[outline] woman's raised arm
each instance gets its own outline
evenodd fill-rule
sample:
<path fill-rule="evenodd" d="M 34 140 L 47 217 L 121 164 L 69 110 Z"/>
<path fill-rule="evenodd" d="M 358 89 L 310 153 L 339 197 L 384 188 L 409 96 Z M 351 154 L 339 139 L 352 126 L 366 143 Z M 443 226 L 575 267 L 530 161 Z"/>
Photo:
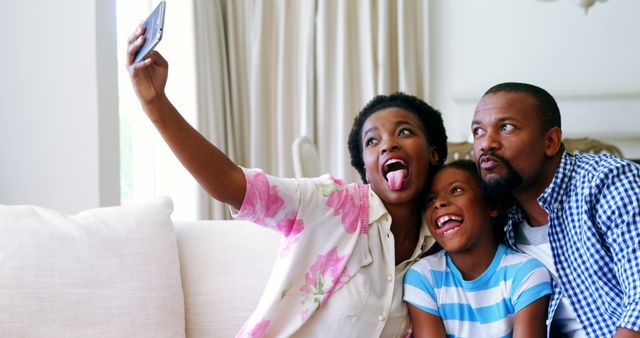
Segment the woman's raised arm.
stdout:
<path fill-rule="evenodd" d="M 168 62 L 156 51 L 152 52 L 146 60 L 135 63 L 134 56 L 144 41 L 144 29 L 141 25 L 128 39 L 127 58 L 127 67 L 133 87 L 143 109 L 156 128 L 174 153 L 183 165 L 207 192 L 215 199 L 229 204 L 239 210 L 243 201 L 246 189 L 246 184 L 244 174 L 241 169 L 216 147 L 212 144 L 186 121 L 165 95 L 164 91 L 168 75 Z"/>

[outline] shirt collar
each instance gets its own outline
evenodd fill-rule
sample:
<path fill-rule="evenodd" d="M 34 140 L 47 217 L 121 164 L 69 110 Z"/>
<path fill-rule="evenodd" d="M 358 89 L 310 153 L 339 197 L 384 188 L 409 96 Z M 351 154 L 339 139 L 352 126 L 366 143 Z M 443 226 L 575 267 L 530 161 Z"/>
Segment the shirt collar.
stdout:
<path fill-rule="evenodd" d="M 564 196 L 563 191 L 565 191 L 570 181 L 571 176 L 576 160 L 576 155 L 564 152 L 560 162 L 555 172 L 554 177 L 549 185 L 537 199 L 538 203 L 545 209 L 553 208 L 561 203 Z"/>
<path fill-rule="evenodd" d="M 369 193 L 369 215 L 368 224 L 370 225 L 377 221 L 382 221 L 383 226 L 390 229 L 391 221 L 391 217 L 380 198 L 372 189 L 368 189 Z M 428 229 L 425 219 L 423 217 L 419 235 L 418 246 L 421 252 L 425 252 L 427 250 L 433 245 L 434 241 Z"/>
<path fill-rule="evenodd" d="M 565 152 L 562 156 L 561 160 L 555 172 L 554 177 L 549 185 L 537 199 L 540 206 L 549 212 L 549 210 L 555 210 L 561 203 L 565 197 L 563 193 L 566 189 L 570 181 L 571 175 L 576 162 L 576 156 L 572 154 Z M 504 229 L 506 234 L 506 239 L 512 248 L 516 246 L 513 228 L 525 220 L 525 214 L 517 203 L 507 211 L 507 223 Z"/>
<path fill-rule="evenodd" d="M 386 215 L 390 221 L 390 216 L 384 205 L 382 201 L 379 197 L 373 190 L 374 189 L 369 188 L 369 211 L 368 209 L 369 214 L 368 223 L 369 225 L 377 221 Z"/>
<path fill-rule="evenodd" d="M 423 253 L 427 251 L 434 244 L 435 240 L 432 236 L 429 230 L 424 217 L 423 217 L 422 221 L 422 225 L 421 225 L 418 245 L 420 248 L 420 252 Z"/>

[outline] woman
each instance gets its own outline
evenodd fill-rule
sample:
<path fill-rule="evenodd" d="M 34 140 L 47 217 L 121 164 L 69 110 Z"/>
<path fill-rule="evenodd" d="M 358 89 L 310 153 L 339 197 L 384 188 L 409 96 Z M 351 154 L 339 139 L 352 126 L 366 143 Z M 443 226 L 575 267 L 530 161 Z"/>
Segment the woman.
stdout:
<path fill-rule="evenodd" d="M 328 175 L 312 179 L 287 179 L 268 176 L 259 170 L 245 169 L 238 166 L 188 124 L 164 94 L 169 63 L 155 51 L 145 60 L 135 64 L 134 56 L 144 41 L 143 28 L 139 27 L 128 41 L 128 68 L 133 86 L 144 111 L 181 162 L 213 198 L 229 204 L 236 212 L 235 216 L 272 228 L 283 235 L 284 241 L 269 282 L 257 308 L 238 335 L 242 337 L 339 336 L 364 337 L 403 337 L 410 331 L 410 322 L 406 306 L 402 301 L 403 276 L 410 263 L 417 259 L 433 242 L 426 227 L 422 226 L 422 193 L 436 167 L 441 167 L 446 157 L 446 135 L 440 113 L 417 98 L 400 93 L 377 97 L 368 103 L 355 119 L 349 140 L 352 162 L 367 184 L 346 184 Z"/>

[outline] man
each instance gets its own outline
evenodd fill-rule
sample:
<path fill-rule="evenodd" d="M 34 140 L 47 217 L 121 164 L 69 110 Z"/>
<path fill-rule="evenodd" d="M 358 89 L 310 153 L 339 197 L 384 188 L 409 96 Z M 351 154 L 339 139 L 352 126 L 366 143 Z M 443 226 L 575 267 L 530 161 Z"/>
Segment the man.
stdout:
<path fill-rule="evenodd" d="M 552 273 L 554 279 L 547 323 L 549 336 L 590 337 L 640 337 L 640 226 L 640 166 L 608 155 L 572 154 L 564 152 L 559 110 L 553 97 L 546 91 L 533 85 L 518 83 L 503 83 L 493 87 L 486 92 L 477 106 L 472 123 L 472 132 L 474 136 L 474 156 L 487 193 L 510 193 L 517 202 L 507 215 L 508 220 L 505 230 L 508 244 L 541 260 Z"/>

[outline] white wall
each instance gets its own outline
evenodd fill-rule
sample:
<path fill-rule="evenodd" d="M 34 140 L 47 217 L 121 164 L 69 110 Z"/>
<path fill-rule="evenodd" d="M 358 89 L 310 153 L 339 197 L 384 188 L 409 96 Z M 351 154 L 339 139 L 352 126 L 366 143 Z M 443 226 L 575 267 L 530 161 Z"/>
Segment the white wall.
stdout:
<path fill-rule="evenodd" d="M 640 31 L 640 1 L 610 0 L 605 3 L 597 2 L 587 15 L 573 0 L 546 1 L 528 0 L 430 0 L 432 55 L 431 67 L 433 74 L 431 103 L 443 111 L 448 132 L 453 142 L 468 139 L 471 118 L 475 105 L 485 90 L 497 83 L 508 81 L 528 82 L 546 88 L 558 101 L 563 118 L 563 130 L 567 137 L 598 137 L 619 145 L 627 157 L 640 158 L 640 45 L 638 38 Z"/>
<path fill-rule="evenodd" d="M 0 180 L 0 204 L 36 204 L 69 212 L 119 203 L 115 13 L 114 0 L 0 1 Z M 571 0 L 549 2 L 533 0 L 430 0 L 432 92 L 429 101 L 444 112 L 448 131 L 453 141 L 466 139 L 474 106 L 484 90 L 501 81 L 522 81 L 537 84 L 549 90 L 558 100 L 563 113 L 564 128 L 566 136 L 595 136 L 618 143 L 628 157 L 640 158 L 640 46 L 637 35 L 640 31 L 640 0 L 614 0 L 596 4 L 587 15 Z"/>
<path fill-rule="evenodd" d="M 0 204 L 35 204 L 67 212 L 74 212 L 93 207 L 119 204 L 118 127 L 115 32 L 115 1 L 101 0 L 27 0 L 27 1 L 0 1 L 0 44 L 2 48 L 0 55 Z"/>

